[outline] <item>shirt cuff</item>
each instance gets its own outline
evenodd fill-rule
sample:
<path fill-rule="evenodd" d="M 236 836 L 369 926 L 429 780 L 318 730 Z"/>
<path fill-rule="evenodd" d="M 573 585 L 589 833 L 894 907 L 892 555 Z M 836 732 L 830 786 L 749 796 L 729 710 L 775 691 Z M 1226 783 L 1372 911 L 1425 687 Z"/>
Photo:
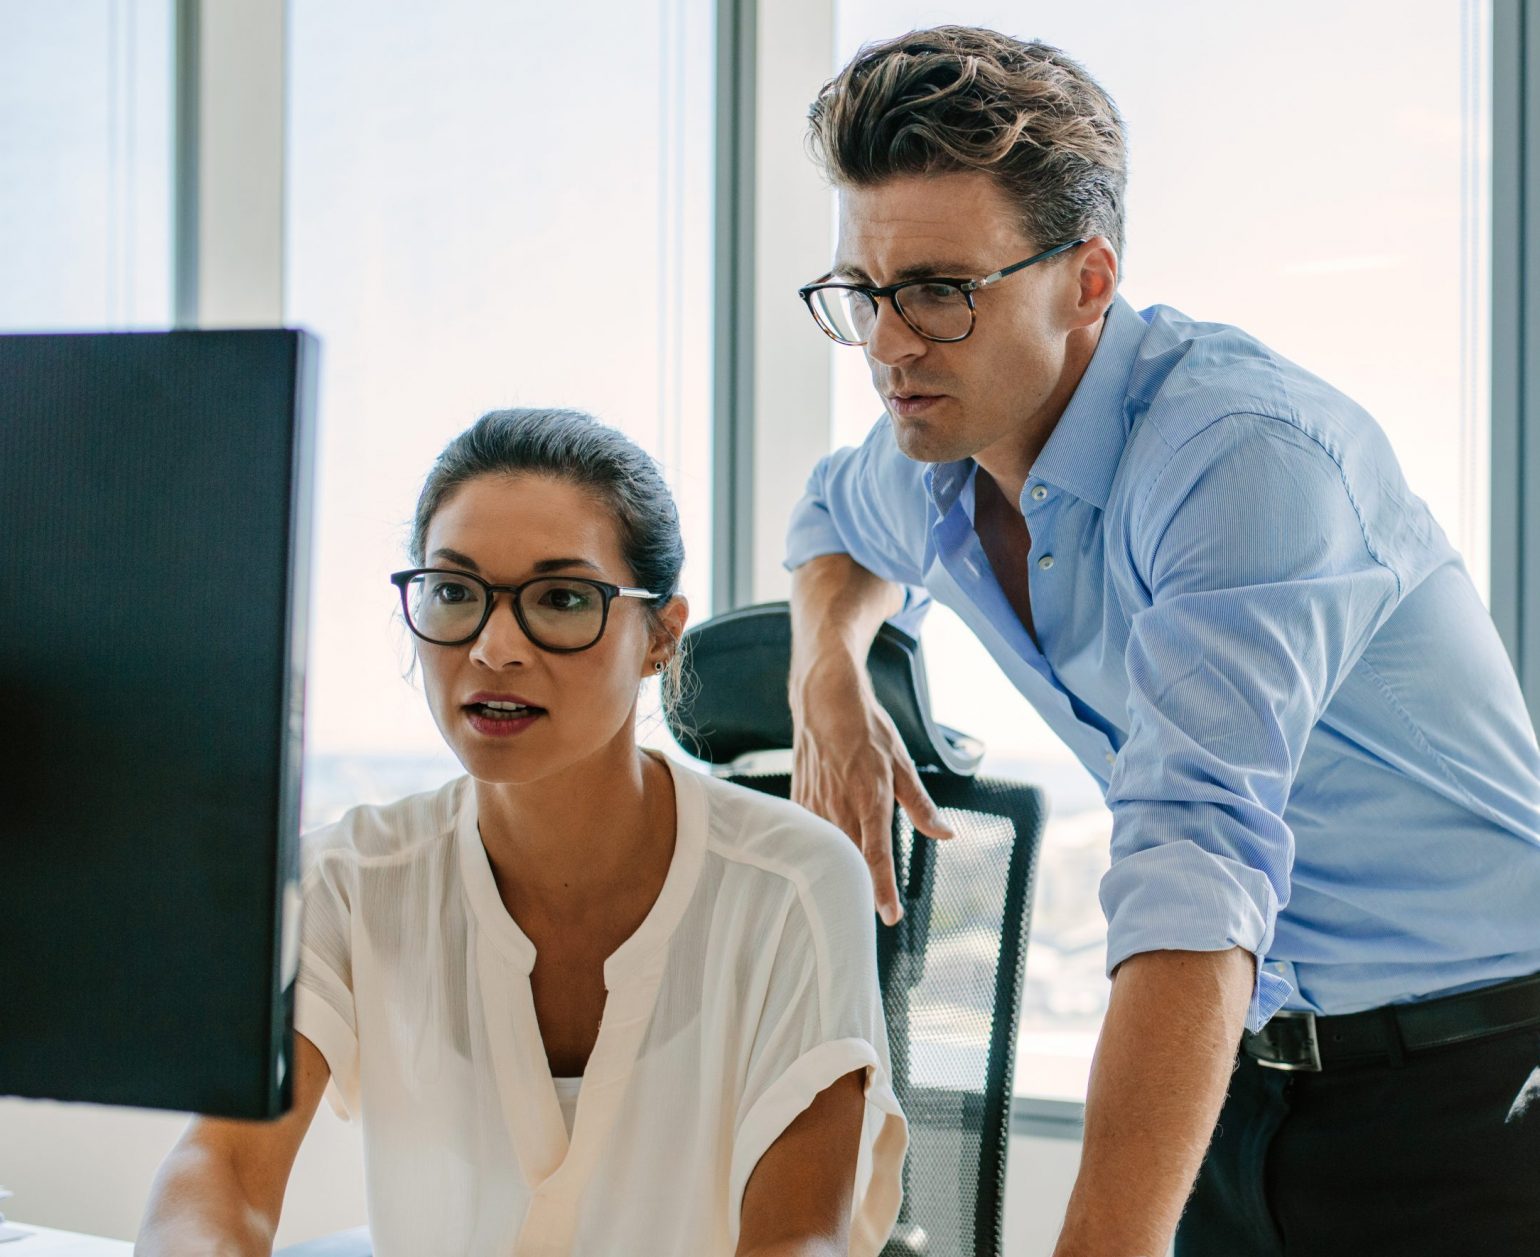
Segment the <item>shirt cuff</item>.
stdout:
<path fill-rule="evenodd" d="M 1279 903 L 1267 875 L 1236 860 L 1204 850 L 1189 840 L 1165 842 L 1119 858 L 1102 880 L 1099 897 L 1108 922 L 1107 974 L 1130 956 L 1158 950 L 1221 951 L 1240 946 L 1257 960 L 1257 973 L 1247 1014 L 1247 1029 L 1256 1033 L 1293 993 L 1289 983 L 1261 968 L 1271 942 Z"/>

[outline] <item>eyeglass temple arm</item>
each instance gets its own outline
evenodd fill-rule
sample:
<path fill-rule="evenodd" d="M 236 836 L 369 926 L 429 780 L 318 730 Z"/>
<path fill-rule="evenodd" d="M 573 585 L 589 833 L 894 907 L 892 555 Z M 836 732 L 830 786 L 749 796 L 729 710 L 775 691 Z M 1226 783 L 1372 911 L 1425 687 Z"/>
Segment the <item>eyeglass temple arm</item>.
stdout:
<path fill-rule="evenodd" d="M 989 275 L 960 286 L 963 292 L 970 294 L 979 289 L 992 284 L 1031 265 L 1044 261 L 1085 243 L 1085 239 L 1081 238 L 1060 244 L 1024 260 L 1001 269 Z"/>

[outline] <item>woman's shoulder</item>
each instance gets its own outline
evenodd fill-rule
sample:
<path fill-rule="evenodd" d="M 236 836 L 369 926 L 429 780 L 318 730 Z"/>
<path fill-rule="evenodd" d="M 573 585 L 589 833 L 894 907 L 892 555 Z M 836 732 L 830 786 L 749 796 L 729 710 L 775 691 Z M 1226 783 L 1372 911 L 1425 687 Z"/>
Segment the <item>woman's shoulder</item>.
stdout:
<path fill-rule="evenodd" d="M 469 787 L 469 779 L 462 775 L 433 790 L 422 792 L 389 803 L 356 805 L 333 822 L 306 833 L 302 839 L 304 862 L 307 874 L 322 865 L 340 863 L 357 866 L 401 863 L 428 849 L 452 840 L 459 813 Z"/>
<path fill-rule="evenodd" d="M 864 859 L 853 841 L 832 824 L 788 800 L 704 774 L 691 773 L 702 785 L 709 815 L 707 849 L 741 876 L 778 879 L 795 888 L 810 908 L 845 913 L 855 906 L 871 907 L 871 886 Z"/>

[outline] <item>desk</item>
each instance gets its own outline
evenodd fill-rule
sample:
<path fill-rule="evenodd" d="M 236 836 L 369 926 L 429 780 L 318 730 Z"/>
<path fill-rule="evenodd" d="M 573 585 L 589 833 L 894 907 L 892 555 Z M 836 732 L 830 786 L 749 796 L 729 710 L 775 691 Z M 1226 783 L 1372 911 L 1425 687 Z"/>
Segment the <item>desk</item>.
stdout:
<path fill-rule="evenodd" d="M 0 1243 L 0 1257 L 131 1257 L 133 1246 L 130 1242 L 89 1236 L 8 1220 L 5 1227 L 29 1233 L 20 1239 Z"/>

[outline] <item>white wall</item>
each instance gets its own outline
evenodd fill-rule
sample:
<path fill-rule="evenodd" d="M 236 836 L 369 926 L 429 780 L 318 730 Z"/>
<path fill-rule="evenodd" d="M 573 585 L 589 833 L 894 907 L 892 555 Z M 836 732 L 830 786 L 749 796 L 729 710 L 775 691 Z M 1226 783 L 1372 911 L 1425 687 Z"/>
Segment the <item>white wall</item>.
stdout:
<path fill-rule="evenodd" d="M 154 1170 L 186 1126 L 185 1115 L 36 1101 L 0 1100 L 0 1181 L 16 1193 L 8 1211 L 12 1220 L 122 1239 L 133 1239 Z M 358 1225 L 366 1221 L 360 1146 L 356 1127 L 341 1123 L 323 1103 L 296 1164 L 278 1238 L 281 1245 Z M 1070 1140 L 1015 1136 L 1011 1141 L 1008 1174 L 1006 1251 L 1013 1257 L 1049 1257 L 1078 1163 L 1080 1144 Z"/>
<path fill-rule="evenodd" d="M 16 1193 L 6 1209 L 11 1220 L 120 1239 L 134 1239 L 150 1183 L 160 1163 L 187 1125 L 186 1115 L 142 1110 L 12 1099 L 0 1101 L 0 1182 Z M 339 1121 L 323 1102 L 297 1160 L 278 1237 L 279 1246 L 366 1222 L 361 1152 L 357 1128 Z"/>

